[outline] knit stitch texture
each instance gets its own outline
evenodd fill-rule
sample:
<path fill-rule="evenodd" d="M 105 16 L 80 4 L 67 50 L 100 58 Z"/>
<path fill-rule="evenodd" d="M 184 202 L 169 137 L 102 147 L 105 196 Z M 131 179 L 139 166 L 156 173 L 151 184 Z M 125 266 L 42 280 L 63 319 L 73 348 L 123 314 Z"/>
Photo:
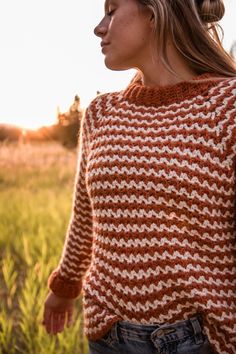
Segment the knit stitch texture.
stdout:
<path fill-rule="evenodd" d="M 96 340 L 105 334 L 116 321 L 123 320 L 138 324 L 171 323 L 186 319 L 197 312 L 203 316 L 204 329 L 216 352 L 222 354 L 236 354 L 236 249 L 235 245 L 236 235 L 236 78 L 222 78 L 216 81 L 211 74 L 203 74 L 191 81 L 184 81 L 167 87 L 144 87 L 141 82 L 132 82 L 124 91 L 100 95 L 91 102 L 82 121 L 73 206 L 73 210 L 61 259 L 58 267 L 49 277 L 49 288 L 59 296 L 75 299 L 83 290 L 85 326 L 85 333 L 89 339 Z"/>

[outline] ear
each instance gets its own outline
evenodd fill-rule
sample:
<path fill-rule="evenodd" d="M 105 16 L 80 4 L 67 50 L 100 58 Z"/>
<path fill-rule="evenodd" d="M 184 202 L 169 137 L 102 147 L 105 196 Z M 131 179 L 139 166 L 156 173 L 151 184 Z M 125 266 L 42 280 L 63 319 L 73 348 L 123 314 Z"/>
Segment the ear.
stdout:
<path fill-rule="evenodd" d="M 149 18 L 150 24 L 154 24 L 155 21 L 155 17 L 153 11 L 150 10 L 152 9 L 148 9 L 149 14 Z"/>
<path fill-rule="evenodd" d="M 150 26 L 153 30 L 154 29 L 155 21 L 154 13 L 152 12 L 151 11 L 150 18 Z"/>

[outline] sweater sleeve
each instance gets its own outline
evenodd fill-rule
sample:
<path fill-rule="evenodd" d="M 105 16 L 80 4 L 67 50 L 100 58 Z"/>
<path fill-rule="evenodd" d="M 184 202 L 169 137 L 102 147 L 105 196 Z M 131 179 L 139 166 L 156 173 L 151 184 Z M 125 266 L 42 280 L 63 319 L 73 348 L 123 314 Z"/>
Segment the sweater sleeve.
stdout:
<path fill-rule="evenodd" d="M 86 171 L 90 146 L 91 128 L 91 112 L 90 107 L 88 107 L 82 119 L 81 123 L 79 144 L 78 153 L 78 162 L 74 190 L 72 212 L 59 265 L 51 274 L 48 281 L 48 286 L 51 291 L 59 297 L 70 298 L 75 298 L 80 294 L 82 286 L 82 279 L 89 266 L 91 261 L 92 245 L 92 208 L 86 185 Z"/>

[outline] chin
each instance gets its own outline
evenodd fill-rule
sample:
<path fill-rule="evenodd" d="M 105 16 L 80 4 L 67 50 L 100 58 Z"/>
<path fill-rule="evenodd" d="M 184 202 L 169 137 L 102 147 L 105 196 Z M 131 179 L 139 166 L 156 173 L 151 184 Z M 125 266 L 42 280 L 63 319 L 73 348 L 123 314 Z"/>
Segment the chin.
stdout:
<path fill-rule="evenodd" d="M 111 58 L 109 61 L 109 58 L 105 58 L 104 62 L 106 67 L 111 70 L 115 71 L 119 71 L 126 70 L 130 69 L 130 68 L 124 65 L 122 65 L 116 61 L 111 60 Z"/>

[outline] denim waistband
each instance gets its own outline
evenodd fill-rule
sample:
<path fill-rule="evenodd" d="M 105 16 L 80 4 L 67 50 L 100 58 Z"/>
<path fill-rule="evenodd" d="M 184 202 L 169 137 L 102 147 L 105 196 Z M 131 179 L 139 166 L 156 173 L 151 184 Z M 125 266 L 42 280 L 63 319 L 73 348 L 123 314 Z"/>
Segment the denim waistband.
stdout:
<path fill-rule="evenodd" d="M 187 320 L 181 321 L 171 324 L 166 323 L 162 324 L 146 325 L 134 324 L 129 322 L 123 321 L 119 321 L 112 327 L 111 332 L 111 338 L 118 340 L 122 338 L 139 341 L 146 341 L 151 340 L 157 347 L 161 343 L 168 342 L 174 340 L 181 340 L 190 336 L 192 336 L 195 338 L 195 342 L 200 344 L 203 340 L 202 335 L 202 321 L 201 316 L 196 316 Z"/>

